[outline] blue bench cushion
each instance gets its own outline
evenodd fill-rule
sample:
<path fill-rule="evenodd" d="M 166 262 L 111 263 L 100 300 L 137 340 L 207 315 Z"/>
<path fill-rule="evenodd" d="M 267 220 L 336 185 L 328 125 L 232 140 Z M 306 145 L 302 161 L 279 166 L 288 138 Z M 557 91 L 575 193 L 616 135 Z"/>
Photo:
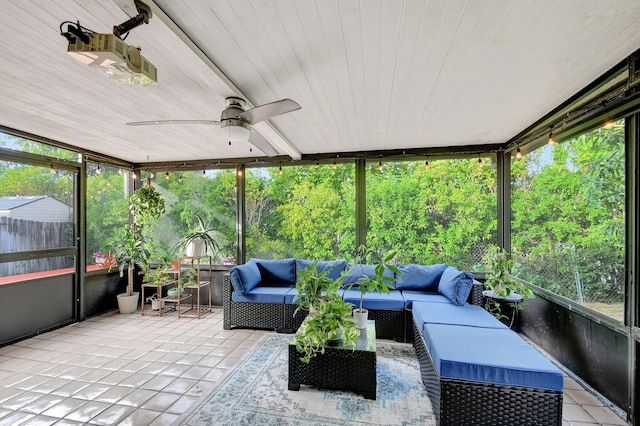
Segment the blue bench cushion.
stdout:
<path fill-rule="evenodd" d="M 439 303 L 451 304 L 452 302 L 445 296 L 441 294 L 409 290 L 402 290 L 402 295 L 404 300 L 404 304 L 406 309 L 411 309 L 414 302 L 422 301 L 426 302 Z"/>
<path fill-rule="evenodd" d="M 399 290 L 391 290 L 389 295 L 376 292 L 365 293 L 363 300 L 363 308 L 367 309 L 384 310 L 402 310 L 404 307 L 404 300 Z M 349 290 L 345 290 L 343 296 L 344 301 L 351 303 L 355 306 L 359 307 L 361 294 L 360 290 L 354 289 Z"/>
<path fill-rule="evenodd" d="M 286 294 L 291 290 L 291 286 L 284 286 L 280 287 L 272 286 L 258 286 L 243 294 L 236 292 L 232 293 L 232 300 L 240 302 L 271 303 L 269 304 L 284 304 Z"/>
<path fill-rule="evenodd" d="M 260 284 L 261 280 L 260 272 L 255 262 L 251 260 L 243 265 L 239 265 L 231 268 L 229 272 L 232 285 L 234 289 L 234 293 L 245 294 L 255 287 Z"/>
<path fill-rule="evenodd" d="M 444 264 L 426 265 L 406 264 L 397 266 L 402 273 L 396 277 L 396 289 L 403 290 L 412 290 L 438 292 L 438 284 L 443 273 L 448 265 Z"/>
<path fill-rule="evenodd" d="M 261 259 L 249 259 L 257 263 L 261 276 L 261 286 L 293 286 L 295 283 L 295 268 L 296 264 L 294 258 L 288 258 L 286 259 L 265 260 Z"/>
<path fill-rule="evenodd" d="M 474 276 L 471 273 L 459 271 L 456 267 L 448 266 L 442 274 L 438 287 L 438 292 L 439 292 L 448 298 L 456 305 L 462 306 L 466 301 L 472 288 Z"/>
<path fill-rule="evenodd" d="M 480 306 L 468 304 L 461 306 L 454 305 L 449 303 L 414 302 L 412 312 L 414 320 L 421 330 L 425 323 L 432 323 L 469 326 L 474 327 L 497 328 L 509 328 Z"/>
<path fill-rule="evenodd" d="M 344 279 L 343 286 L 346 288 L 355 283 L 354 287 L 357 286 L 357 282 L 361 280 L 365 277 L 370 277 L 375 276 L 375 265 L 359 264 L 349 264 L 347 267 L 345 281 Z M 387 268 L 385 268 L 384 275 L 392 280 L 394 279 L 394 272 Z"/>
<path fill-rule="evenodd" d="M 553 364 L 514 332 L 508 329 L 486 328 L 426 323 L 423 328 L 425 341 L 439 377 L 505 385 L 524 386 L 563 392 L 563 373 Z"/>
<path fill-rule="evenodd" d="M 332 261 L 314 261 L 302 259 L 296 259 L 296 283 L 299 279 L 299 272 L 305 269 L 307 266 L 316 264 L 318 272 L 326 271 L 327 272 L 326 276 L 331 279 L 334 280 L 338 279 L 343 271 L 346 269 L 347 265 L 346 261 L 342 260 Z"/>

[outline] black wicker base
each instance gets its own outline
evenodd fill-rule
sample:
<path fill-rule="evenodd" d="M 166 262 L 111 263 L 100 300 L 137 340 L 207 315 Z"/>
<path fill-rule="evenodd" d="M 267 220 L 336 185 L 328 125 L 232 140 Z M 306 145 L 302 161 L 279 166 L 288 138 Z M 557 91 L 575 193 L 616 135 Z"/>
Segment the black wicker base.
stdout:
<path fill-rule="evenodd" d="M 422 380 L 428 392 L 439 425 L 541 425 L 562 425 L 562 392 L 519 386 L 500 385 L 451 379 L 442 379 L 438 375 L 421 333 L 414 322 L 413 326 L 414 336 L 413 343 L 420 365 Z"/>
<path fill-rule="evenodd" d="M 301 384 L 308 385 L 322 389 L 345 390 L 361 394 L 367 399 L 375 400 L 377 388 L 376 365 L 376 352 L 356 349 L 325 347 L 325 354 L 320 354 L 310 360 L 308 364 L 300 360 L 301 355 L 294 344 L 289 344 L 289 367 L 288 390 L 298 391 Z"/>

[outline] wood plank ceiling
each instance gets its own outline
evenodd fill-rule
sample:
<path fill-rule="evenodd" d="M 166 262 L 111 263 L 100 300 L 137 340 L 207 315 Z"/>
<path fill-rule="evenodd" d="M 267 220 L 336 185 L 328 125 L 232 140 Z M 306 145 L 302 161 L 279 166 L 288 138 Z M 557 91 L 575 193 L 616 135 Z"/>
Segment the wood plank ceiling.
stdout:
<path fill-rule="evenodd" d="M 526 1 L 420 0 L 165 0 L 145 1 L 155 12 L 149 24 L 134 29 L 126 40 L 158 67 L 158 85 L 144 87 L 117 84 L 77 63 L 65 53 L 67 41 L 58 33 L 61 21 L 74 21 L 103 34 L 136 13 L 132 0 L 2 0 L 0 16 L 0 55 L 2 62 L 0 125 L 136 163 L 250 157 L 276 153 L 296 159 L 305 154 L 492 144 L 505 142 L 640 47 L 640 2 L 634 0 L 533 0 Z M 229 145 L 217 125 L 126 126 L 127 121 L 166 119 L 218 119 L 228 96 L 241 96 L 254 106 L 288 97 L 300 103 L 302 109 L 253 126 L 274 149 L 261 151 L 247 142 Z"/>

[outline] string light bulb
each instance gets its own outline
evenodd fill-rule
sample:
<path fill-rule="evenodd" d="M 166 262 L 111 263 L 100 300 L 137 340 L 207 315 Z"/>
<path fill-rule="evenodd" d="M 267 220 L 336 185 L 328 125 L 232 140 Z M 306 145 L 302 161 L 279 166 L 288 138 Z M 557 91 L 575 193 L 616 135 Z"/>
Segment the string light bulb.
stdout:
<path fill-rule="evenodd" d="M 518 161 L 519 160 L 522 158 L 522 153 L 520 147 L 518 146 L 516 152 L 515 157 Z"/>
<path fill-rule="evenodd" d="M 481 168 L 485 165 L 484 164 L 481 158 L 479 158 L 478 161 L 478 167 Z"/>
<path fill-rule="evenodd" d="M 281 164 L 279 168 L 278 174 L 281 176 L 283 175 L 283 170 Z"/>
<path fill-rule="evenodd" d="M 100 175 L 102 172 L 100 165 L 98 163 L 97 168 L 95 172 L 96 175 Z"/>
<path fill-rule="evenodd" d="M 182 183 L 183 179 L 182 180 L 182 175 L 180 175 L 178 179 L 178 182 L 181 183 Z"/>
<path fill-rule="evenodd" d="M 135 171 L 133 171 L 132 175 L 132 179 L 135 180 L 137 179 L 137 175 Z"/>
<path fill-rule="evenodd" d="M 430 170 L 430 166 L 431 167 L 428 160 L 425 160 L 425 170 Z"/>
<path fill-rule="evenodd" d="M 242 177 L 243 173 L 242 169 L 238 169 L 237 172 L 237 176 Z"/>
<path fill-rule="evenodd" d="M 554 146 L 556 143 L 556 142 L 553 138 L 553 134 L 552 132 L 553 128 L 554 127 L 550 126 L 550 130 L 548 139 L 548 143 L 550 146 Z"/>
<path fill-rule="evenodd" d="M 52 162 L 50 165 L 50 172 L 51 174 L 55 174 L 56 172 L 56 170 Z"/>
<path fill-rule="evenodd" d="M 204 170 L 203 169 L 201 177 L 204 179 L 205 177 L 206 179 L 206 171 Z"/>
<path fill-rule="evenodd" d="M 335 159 L 333 162 L 333 165 L 332 166 L 333 170 L 337 170 L 337 164 Z"/>
<path fill-rule="evenodd" d="M 169 180 L 170 178 L 169 172 L 167 171 L 165 175 L 165 180 Z"/>
<path fill-rule="evenodd" d="M 384 167 L 381 161 L 380 160 L 378 167 L 378 171 L 382 172 L 384 168 Z"/>

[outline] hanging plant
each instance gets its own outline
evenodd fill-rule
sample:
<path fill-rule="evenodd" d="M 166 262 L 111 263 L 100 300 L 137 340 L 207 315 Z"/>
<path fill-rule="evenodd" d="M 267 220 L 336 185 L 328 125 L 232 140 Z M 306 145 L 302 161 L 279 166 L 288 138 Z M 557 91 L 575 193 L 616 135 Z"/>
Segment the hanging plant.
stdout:
<path fill-rule="evenodd" d="M 146 185 L 134 192 L 129 199 L 129 207 L 133 220 L 134 225 L 141 228 L 159 219 L 161 215 L 165 212 L 165 201 L 159 192 L 152 185 Z"/>

